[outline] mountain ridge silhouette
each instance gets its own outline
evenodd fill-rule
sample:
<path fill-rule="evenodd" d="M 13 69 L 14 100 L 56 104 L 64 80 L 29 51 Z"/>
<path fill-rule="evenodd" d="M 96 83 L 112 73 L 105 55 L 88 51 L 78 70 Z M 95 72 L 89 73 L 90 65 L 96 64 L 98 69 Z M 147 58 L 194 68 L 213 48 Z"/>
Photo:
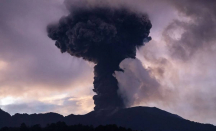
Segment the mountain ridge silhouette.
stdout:
<path fill-rule="evenodd" d="M 64 122 L 68 125 L 73 125 L 78 124 L 98 126 L 101 125 L 115 124 L 123 127 L 130 128 L 134 130 L 141 130 L 145 131 L 150 130 L 158 131 L 163 130 L 169 131 L 173 130 L 178 131 L 216 131 L 216 126 L 209 124 L 204 124 L 191 121 L 185 119 L 179 116 L 154 107 L 132 107 L 128 108 L 116 110 L 109 110 L 93 111 L 88 113 L 84 115 L 76 115 L 72 114 L 64 117 L 64 116 L 56 113 L 34 114 L 16 114 L 12 116 L 6 112 L 0 109 L 0 128 L 5 126 L 12 127 L 19 127 L 23 123 L 29 126 L 33 126 L 34 125 L 39 124 L 43 127 L 48 124 L 55 123 L 60 121 Z"/>

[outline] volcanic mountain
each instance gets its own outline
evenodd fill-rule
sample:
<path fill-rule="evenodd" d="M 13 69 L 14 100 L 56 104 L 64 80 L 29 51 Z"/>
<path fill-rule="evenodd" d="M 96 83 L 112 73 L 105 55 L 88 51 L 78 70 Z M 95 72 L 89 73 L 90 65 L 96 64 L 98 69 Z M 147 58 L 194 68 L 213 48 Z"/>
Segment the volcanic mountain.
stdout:
<path fill-rule="evenodd" d="M 30 114 L 32 115 L 24 114 L 16 114 L 11 116 L 6 112 L 0 110 L 0 127 L 8 126 L 9 127 L 19 127 L 23 123 L 29 126 L 39 124 L 44 127 L 48 124 L 55 123 L 60 121 L 64 122 L 68 125 L 73 125 L 78 124 L 98 126 L 99 125 L 115 124 L 118 126 L 120 126 L 133 129 L 133 130 L 154 131 L 216 131 L 216 126 L 209 124 L 203 124 L 187 120 L 179 116 L 162 110 L 154 107 L 134 107 L 130 108 L 115 110 L 109 110 L 93 111 L 87 114 L 83 115 L 75 115 L 71 114 L 71 115 L 65 117 L 61 115 L 56 113 L 36 114 Z"/>

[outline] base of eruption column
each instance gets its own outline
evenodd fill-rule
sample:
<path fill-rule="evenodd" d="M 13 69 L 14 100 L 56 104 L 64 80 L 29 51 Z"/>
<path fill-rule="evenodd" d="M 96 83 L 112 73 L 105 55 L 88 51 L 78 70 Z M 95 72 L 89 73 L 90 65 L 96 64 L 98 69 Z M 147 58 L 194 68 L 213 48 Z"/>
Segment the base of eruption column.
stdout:
<path fill-rule="evenodd" d="M 93 97 L 95 106 L 94 109 L 95 111 L 104 110 L 113 110 L 118 109 L 125 108 L 125 106 L 121 97 L 118 93 L 118 89 L 119 89 L 117 80 L 113 75 L 114 71 L 118 70 L 120 71 L 124 71 L 120 69 L 119 68 L 119 62 L 113 64 L 109 64 L 113 62 L 108 62 L 104 63 L 98 63 L 94 68 L 94 75 L 95 73 L 94 82 L 94 87 L 93 91 L 97 94 Z"/>

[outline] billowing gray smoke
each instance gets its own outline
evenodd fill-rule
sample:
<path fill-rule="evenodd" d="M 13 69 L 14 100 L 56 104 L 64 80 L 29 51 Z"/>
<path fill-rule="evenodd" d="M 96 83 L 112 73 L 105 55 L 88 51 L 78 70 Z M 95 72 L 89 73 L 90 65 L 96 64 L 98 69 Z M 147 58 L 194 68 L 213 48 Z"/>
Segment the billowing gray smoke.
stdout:
<path fill-rule="evenodd" d="M 146 14 L 137 13 L 124 8 L 116 9 L 96 7 L 90 9 L 91 8 L 77 9 L 72 11 L 68 16 L 61 18 L 58 24 L 50 25 L 47 27 L 48 35 L 51 39 L 56 41 L 55 45 L 60 49 L 62 53 L 66 52 L 73 56 L 80 57 L 84 59 L 95 63 L 96 65 L 94 68 L 94 87 L 93 91 L 97 94 L 93 97 L 95 105 L 95 110 L 107 109 L 124 108 L 125 105 L 121 97 L 118 93 L 118 83 L 116 79 L 113 75 L 114 71 L 124 71 L 118 67 L 122 60 L 126 58 L 135 58 L 136 54 L 136 48 L 143 45 L 144 42 L 147 42 L 152 39 L 149 36 L 151 26 L 152 26 Z"/>

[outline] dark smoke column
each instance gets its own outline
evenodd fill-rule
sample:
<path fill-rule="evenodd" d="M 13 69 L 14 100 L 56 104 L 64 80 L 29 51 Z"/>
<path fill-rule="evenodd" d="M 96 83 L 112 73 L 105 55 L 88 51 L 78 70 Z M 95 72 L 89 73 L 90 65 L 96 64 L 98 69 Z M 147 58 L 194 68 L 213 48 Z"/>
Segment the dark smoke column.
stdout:
<path fill-rule="evenodd" d="M 50 25 L 47 27 L 48 35 L 50 38 L 56 41 L 55 45 L 60 49 L 62 53 L 66 52 L 73 56 L 80 57 L 84 59 L 95 63 L 96 65 L 94 68 L 94 87 L 93 91 L 97 94 L 93 97 L 95 105 L 95 110 L 108 109 L 124 108 L 125 106 L 122 98 L 118 93 L 118 83 L 113 74 L 116 70 L 123 71 L 118 67 L 121 61 L 126 58 L 135 58 L 136 54 L 136 48 L 143 45 L 144 42 L 147 42 L 152 39 L 149 36 L 151 26 L 152 26 L 148 18 L 145 14 L 137 13 L 124 9 L 96 8 L 92 9 L 85 9 L 73 10 L 68 16 L 61 18 L 58 24 Z"/>

